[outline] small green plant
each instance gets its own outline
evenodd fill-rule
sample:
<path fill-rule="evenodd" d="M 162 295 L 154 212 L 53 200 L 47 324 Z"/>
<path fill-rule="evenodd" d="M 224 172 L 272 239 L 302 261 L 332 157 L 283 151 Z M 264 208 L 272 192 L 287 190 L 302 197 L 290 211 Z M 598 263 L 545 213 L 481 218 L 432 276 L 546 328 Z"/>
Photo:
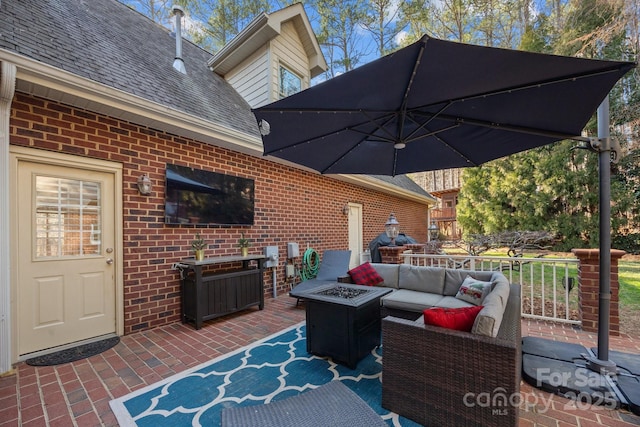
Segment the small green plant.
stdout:
<path fill-rule="evenodd" d="M 195 239 L 193 240 L 191 245 L 194 251 L 202 250 L 205 249 L 207 244 L 205 240 L 201 237 L 200 233 L 197 233 Z"/>
<path fill-rule="evenodd" d="M 245 237 L 244 233 L 242 233 L 242 237 L 238 240 L 238 247 L 243 248 L 248 248 L 250 245 L 250 240 L 246 238 Z"/>

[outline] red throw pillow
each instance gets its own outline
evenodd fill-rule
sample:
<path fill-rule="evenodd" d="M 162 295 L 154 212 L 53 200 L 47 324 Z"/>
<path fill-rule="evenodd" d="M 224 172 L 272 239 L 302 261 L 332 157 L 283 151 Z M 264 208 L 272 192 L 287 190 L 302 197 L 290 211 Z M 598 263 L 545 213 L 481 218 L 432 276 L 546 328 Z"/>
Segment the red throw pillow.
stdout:
<path fill-rule="evenodd" d="M 361 285 L 373 286 L 384 282 L 384 280 L 377 272 L 373 266 L 368 262 L 366 262 L 348 271 L 353 283 Z"/>
<path fill-rule="evenodd" d="M 480 311 L 482 310 L 483 306 L 472 306 L 474 307 L 452 308 L 443 308 L 437 307 L 423 310 L 425 324 L 440 326 L 445 328 L 463 331 L 470 332 L 473 326 L 475 319 Z"/>

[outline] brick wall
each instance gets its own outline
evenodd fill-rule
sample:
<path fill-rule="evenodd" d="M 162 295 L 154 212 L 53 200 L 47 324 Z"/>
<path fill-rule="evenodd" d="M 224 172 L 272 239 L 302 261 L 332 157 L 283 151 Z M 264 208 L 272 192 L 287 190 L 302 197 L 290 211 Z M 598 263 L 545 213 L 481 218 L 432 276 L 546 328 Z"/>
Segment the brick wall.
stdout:
<path fill-rule="evenodd" d="M 125 333 L 150 328 L 179 320 L 180 309 L 178 273 L 169 269 L 171 264 L 191 255 L 190 244 L 197 229 L 209 244 L 205 256 L 238 255 L 237 241 L 243 231 L 251 241 L 250 253 L 262 253 L 264 246 L 278 245 L 283 260 L 287 242 L 298 242 L 302 251 L 308 246 L 318 250 L 348 248 L 348 223 L 341 209 L 349 202 L 363 204 L 363 229 L 365 246 L 382 231 L 389 214 L 393 211 L 401 224 L 401 231 L 422 242 L 427 240 L 426 206 L 389 195 L 355 186 L 323 176 L 272 163 L 261 157 L 254 157 L 61 104 L 18 93 L 13 101 L 10 124 L 11 144 L 118 162 L 123 165 L 124 291 Z M 253 226 L 218 226 L 164 225 L 164 178 L 166 163 L 171 163 L 255 179 L 255 222 Z M 140 196 L 135 181 L 143 173 L 147 173 L 153 182 L 153 193 L 149 196 Z M 281 261 L 278 271 L 278 295 L 289 290 L 284 280 L 284 266 Z M 270 272 L 265 275 L 265 295 L 272 295 L 272 281 Z"/>

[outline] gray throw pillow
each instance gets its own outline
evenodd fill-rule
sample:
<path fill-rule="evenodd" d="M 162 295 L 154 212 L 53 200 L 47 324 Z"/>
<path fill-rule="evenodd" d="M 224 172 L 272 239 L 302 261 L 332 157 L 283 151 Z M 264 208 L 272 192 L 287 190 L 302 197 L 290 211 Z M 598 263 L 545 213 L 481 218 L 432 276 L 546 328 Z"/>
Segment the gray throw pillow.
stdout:
<path fill-rule="evenodd" d="M 491 291 L 492 282 L 487 282 L 478 280 L 470 276 L 467 276 L 461 285 L 455 297 L 456 298 L 467 302 L 477 306 L 481 305 L 485 298 Z"/>

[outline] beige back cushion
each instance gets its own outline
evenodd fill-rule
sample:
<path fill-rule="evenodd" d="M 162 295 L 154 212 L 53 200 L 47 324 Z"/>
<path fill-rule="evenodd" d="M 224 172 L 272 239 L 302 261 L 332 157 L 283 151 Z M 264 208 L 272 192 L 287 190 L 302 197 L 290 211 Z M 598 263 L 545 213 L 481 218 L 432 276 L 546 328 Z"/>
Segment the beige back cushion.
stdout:
<path fill-rule="evenodd" d="M 445 270 L 443 268 L 431 267 L 418 267 L 405 264 L 401 264 L 399 272 L 399 288 L 442 295 L 444 287 Z"/>
<path fill-rule="evenodd" d="M 376 270 L 380 276 L 384 279 L 383 283 L 376 285 L 397 289 L 398 287 L 399 265 L 397 264 L 370 263 Z"/>
<path fill-rule="evenodd" d="M 509 297 L 510 287 L 507 280 L 499 280 L 495 282 L 493 290 L 487 295 L 482 304 L 483 308 L 476 318 L 471 332 L 476 334 L 488 336 L 492 337 L 496 337 L 501 325 L 507 301 Z"/>

